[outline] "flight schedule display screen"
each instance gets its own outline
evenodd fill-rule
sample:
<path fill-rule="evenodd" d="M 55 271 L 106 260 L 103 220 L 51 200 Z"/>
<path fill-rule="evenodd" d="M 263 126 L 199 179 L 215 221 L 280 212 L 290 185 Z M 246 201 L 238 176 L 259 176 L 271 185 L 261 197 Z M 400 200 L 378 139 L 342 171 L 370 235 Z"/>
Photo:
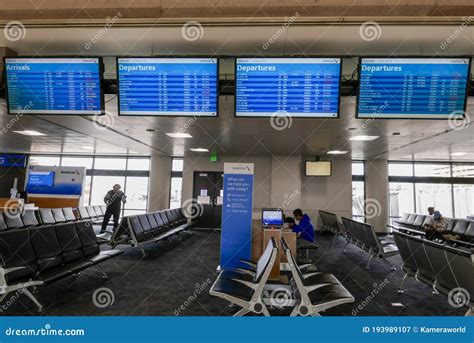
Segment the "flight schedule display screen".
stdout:
<path fill-rule="evenodd" d="M 385 118 L 436 119 L 447 118 L 451 116 L 462 116 L 465 110 L 467 95 L 467 84 L 469 76 L 470 58 L 361 58 L 360 63 L 358 104 L 357 109 L 359 118 Z"/>
<path fill-rule="evenodd" d="M 5 67 L 7 86 L 8 109 L 10 114 L 65 114 L 88 115 L 98 115 L 103 113 L 103 98 L 100 81 L 101 77 L 101 60 L 97 58 L 5 58 Z"/>
<path fill-rule="evenodd" d="M 339 109 L 341 58 L 236 58 L 236 117 L 269 117 L 281 114 L 285 116 L 300 117 L 333 118 L 338 117 Z"/>
<path fill-rule="evenodd" d="M 217 58 L 118 58 L 117 64 L 119 87 L 119 115 L 179 116 L 217 116 L 218 76 L 218 67 Z"/>

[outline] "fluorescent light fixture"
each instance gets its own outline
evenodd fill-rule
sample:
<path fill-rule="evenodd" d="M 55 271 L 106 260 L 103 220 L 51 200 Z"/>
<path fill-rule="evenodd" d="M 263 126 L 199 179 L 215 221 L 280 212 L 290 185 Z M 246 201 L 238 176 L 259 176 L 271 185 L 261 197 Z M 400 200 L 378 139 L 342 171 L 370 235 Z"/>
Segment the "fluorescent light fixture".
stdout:
<path fill-rule="evenodd" d="M 82 149 L 89 150 L 94 150 L 95 148 L 94 147 L 86 146 L 82 146 Z"/>
<path fill-rule="evenodd" d="M 31 136 L 45 136 L 46 134 L 37 131 L 29 130 L 19 130 L 17 131 L 13 131 L 13 132 L 24 135 Z"/>
<path fill-rule="evenodd" d="M 381 136 L 375 136 L 361 135 L 357 135 L 359 136 L 354 136 L 349 139 L 349 140 L 356 141 L 372 141 L 377 139 Z"/>
<path fill-rule="evenodd" d="M 209 150 L 205 148 L 190 148 L 190 151 L 197 152 L 209 152 Z"/>
<path fill-rule="evenodd" d="M 463 156 L 467 154 L 467 152 L 455 152 L 450 154 L 452 156 Z"/>
<path fill-rule="evenodd" d="M 349 151 L 334 150 L 330 150 L 332 151 L 328 151 L 327 154 L 337 155 L 341 155 L 349 153 L 347 152 Z"/>
<path fill-rule="evenodd" d="M 192 136 L 190 134 L 186 133 L 174 132 L 176 133 L 164 133 L 168 136 L 172 138 L 192 138 Z"/>

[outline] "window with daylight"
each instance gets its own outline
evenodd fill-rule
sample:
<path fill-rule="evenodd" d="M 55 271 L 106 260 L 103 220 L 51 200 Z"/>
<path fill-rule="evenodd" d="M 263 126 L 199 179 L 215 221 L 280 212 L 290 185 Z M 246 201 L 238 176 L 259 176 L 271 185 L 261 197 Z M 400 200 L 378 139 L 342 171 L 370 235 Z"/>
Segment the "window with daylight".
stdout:
<path fill-rule="evenodd" d="M 364 206 L 365 200 L 365 166 L 363 161 L 353 161 L 352 164 L 352 219 L 364 222 L 365 220 L 365 210 Z"/>
<path fill-rule="evenodd" d="M 183 166 L 184 162 L 183 159 L 173 158 L 172 161 L 171 184 L 170 193 L 170 208 L 177 208 L 181 207 L 181 196 L 182 188 Z"/>

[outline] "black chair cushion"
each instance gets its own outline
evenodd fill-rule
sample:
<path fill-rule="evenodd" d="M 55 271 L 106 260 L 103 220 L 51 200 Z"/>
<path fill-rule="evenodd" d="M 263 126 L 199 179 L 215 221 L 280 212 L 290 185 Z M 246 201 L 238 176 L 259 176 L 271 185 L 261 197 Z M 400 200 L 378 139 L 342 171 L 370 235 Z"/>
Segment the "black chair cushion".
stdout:
<path fill-rule="evenodd" d="M 152 229 L 157 229 L 159 226 L 155 219 L 154 215 L 151 213 L 147 214 L 146 215 L 146 216 L 150 225 Z"/>
<path fill-rule="evenodd" d="M 245 301 L 250 301 L 252 296 L 254 292 L 251 288 L 244 285 L 236 281 L 231 280 L 222 278 L 218 278 L 212 287 L 211 291 L 226 294 L 241 299 Z"/>
<path fill-rule="evenodd" d="M 45 226 L 34 228 L 30 230 L 31 243 L 35 252 L 38 264 L 38 268 L 40 272 L 57 266 L 63 264 L 63 260 L 61 252 L 62 248 L 56 234 L 55 226 L 51 225 L 49 226 Z"/>
<path fill-rule="evenodd" d="M 470 221 L 468 226 L 464 234 L 464 238 L 470 241 L 472 241 L 474 238 L 474 221 Z"/>
<path fill-rule="evenodd" d="M 77 233 L 75 223 L 66 223 L 55 226 L 56 234 L 61 245 L 63 258 L 65 263 L 81 259 L 84 255 L 82 248 L 82 244 L 80 239 Z"/>
<path fill-rule="evenodd" d="M 139 216 L 131 216 L 128 218 L 130 227 L 132 229 L 135 236 L 138 241 L 142 241 L 145 240 L 145 232 L 142 226 L 138 217 Z"/>
<path fill-rule="evenodd" d="M 78 210 L 79 214 L 82 220 L 83 219 L 89 219 L 90 217 L 90 216 L 86 208 L 87 207 L 79 207 Z"/>
<path fill-rule="evenodd" d="M 29 238 L 29 229 L 17 229 L 19 230 L 6 231 L 0 232 L 0 251 L 2 268 L 26 267 L 6 274 L 6 279 L 8 283 L 34 274 L 38 270 L 37 259 Z"/>

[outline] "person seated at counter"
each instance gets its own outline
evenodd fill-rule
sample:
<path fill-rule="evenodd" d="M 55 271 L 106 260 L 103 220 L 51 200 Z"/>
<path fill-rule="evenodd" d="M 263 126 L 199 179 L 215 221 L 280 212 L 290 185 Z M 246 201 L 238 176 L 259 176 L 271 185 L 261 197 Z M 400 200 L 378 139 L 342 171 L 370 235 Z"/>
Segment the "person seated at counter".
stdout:
<path fill-rule="evenodd" d="M 293 211 L 294 219 L 298 224 L 293 223 L 289 223 L 289 227 L 291 228 L 293 232 L 297 233 L 298 238 L 297 243 L 299 245 L 306 243 L 303 241 L 314 243 L 314 227 L 309 216 L 303 213 L 301 209 L 296 209 Z"/>

